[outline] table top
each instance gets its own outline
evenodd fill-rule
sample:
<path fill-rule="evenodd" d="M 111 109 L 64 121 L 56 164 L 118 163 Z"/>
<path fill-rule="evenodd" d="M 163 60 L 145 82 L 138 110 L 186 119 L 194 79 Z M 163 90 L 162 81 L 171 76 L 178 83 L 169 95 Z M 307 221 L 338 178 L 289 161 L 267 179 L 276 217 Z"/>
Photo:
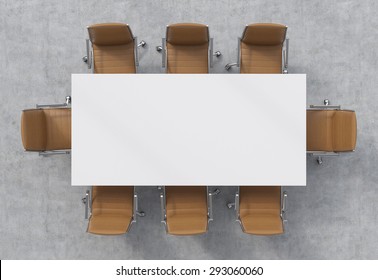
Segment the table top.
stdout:
<path fill-rule="evenodd" d="M 89 185 L 135 185 L 140 186 L 155 185 L 203 185 L 220 186 L 253 185 L 266 186 L 271 185 L 302 186 L 306 185 L 306 74 L 260 74 L 256 75 L 248 74 L 117 74 L 107 75 L 85 74 L 72 74 L 72 185 L 78 186 Z"/>

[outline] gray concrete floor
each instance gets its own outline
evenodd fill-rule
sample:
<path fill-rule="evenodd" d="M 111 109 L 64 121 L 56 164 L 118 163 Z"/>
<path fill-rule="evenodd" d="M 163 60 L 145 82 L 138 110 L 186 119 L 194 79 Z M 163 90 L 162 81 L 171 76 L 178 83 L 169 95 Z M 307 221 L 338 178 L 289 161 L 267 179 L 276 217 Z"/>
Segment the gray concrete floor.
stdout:
<path fill-rule="evenodd" d="M 377 96 L 378 59 L 377 50 L 378 2 L 374 0 L 358 1 L 304 1 L 300 0 L 276 1 L 197 0 L 187 1 L 162 0 L 122 1 L 31 0 L 27 1 L 0 0 L 0 91 L 1 97 L 0 128 L 0 259 L 378 259 L 377 186 L 378 147 Z M 80 200 L 86 189 L 70 186 L 70 156 L 44 158 L 23 151 L 20 135 L 20 117 L 22 109 L 33 107 L 35 103 L 61 102 L 70 91 L 70 73 L 86 73 L 87 69 L 80 59 L 85 52 L 86 25 L 102 22 L 128 22 L 134 33 L 150 45 L 141 52 L 140 73 L 161 73 L 160 56 L 153 48 L 160 43 L 167 24 L 178 22 L 201 22 L 209 25 L 211 34 L 215 39 L 215 47 L 224 54 L 211 71 L 224 74 L 224 64 L 236 59 L 236 39 L 241 33 L 245 24 L 255 22 L 277 22 L 289 25 L 290 49 L 290 73 L 307 73 L 307 104 L 321 103 L 324 98 L 329 98 L 332 103 L 356 110 L 358 121 L 358 140 L 356 153 L 325 160 L 323 166 L 318 166 L 313 158 L 307 158 L 307 187 L 285 187 L 289 194 L 287 233 L 281 236 L 265 237 L 245 235 L 234 221 L 232 212 L 225 207 L 226 202 L 232 199 L 235 188 L 222 188 L 222 194 L 214 200 L 214 220 L 207 235 L 188 237 L 167 236 L 160 222 L 158 193 L 151 187 L 139 189 L 141 207 L 147 212 L 147 216 L 134 225 L 129 234 L 115 237 L 94 236 L 86 233 L 87 222 L 83 219 L 84 210 Z"/>

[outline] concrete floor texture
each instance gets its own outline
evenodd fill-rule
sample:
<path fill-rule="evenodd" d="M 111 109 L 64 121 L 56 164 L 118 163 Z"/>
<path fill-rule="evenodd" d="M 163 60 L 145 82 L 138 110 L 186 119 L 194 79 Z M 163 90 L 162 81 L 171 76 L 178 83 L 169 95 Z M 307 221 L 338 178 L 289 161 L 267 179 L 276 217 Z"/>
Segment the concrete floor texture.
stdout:
<path fill-rule="evenodd" d="M 333 1 L 271 0 L 240 1 L 236 0 L 191 0 L 187 1 L 159 0 L 128 1 L 114 0 L 108 1 L 40 0 L 18 1 L 0 0 L 0 89 L 1 99 L 0 124 L 0 259 L 378 259 L 378 253 L 378 190 L 377 185 L 378 147 L 377 96 L 378 58 L 377 51 L 378 1 L 337 0 Z M 71 156 L 63 155 L 43 158 L 34 153 L 23 152 L 20 133 L 20 118 L 22 109 L 34 107 L 36 103 L 60 103 L 70 94 L 72 73 L 88 73 L 87 69 L 81 58 L 85 53 L 86 25 L 105 22 L 124 22 L 130 24 L 134 34 L 147 42 L 148 46 L 140 51 L 140 73 L 162 73 L 160 54 L 155 51 L 155 46 L 159 45 L 167 24 L 182 22 L 208 23 L 215 47 L 224 54 L 215 63 L 212 73 L 226 73 L 223 65 L 236 59 L 237 37 L 241 35 L 245 24 L 260 22 L 273 22 L 287 25 L 290 44 L 289 72 L 307 74 L 307 104 L 321 104 L 325 97 L 333 103 L 356 111 L 358 126 L 357 147 L 355 153 L 324 159 L 323 165 L 318 166 L 314 158 L 307 157 L 307 187 L 283 187 L 289 193 L 286 232 L 279 236 L 255 236 L 244 234 L 234 219 L 234 212 L 226 208 L 226 203 L 233 199 L 236 187 L 220 187 L 222 193 L 214 198 L 214 221 L 210 224 L 208 234 L 183 237 L 167 235 L 160 221 L 160 202 L 156 187 L 139 187 L 140 206 L 146 213 L 146 217 L 140 218 L 126 236 L 97 236 L 86 233 L 87 222 L 84 218 L 84 207 L 81 201 L 86 187 L 72 187 L 70 183 Z M 93 161 L 97 153 L 93 150 Z"/>

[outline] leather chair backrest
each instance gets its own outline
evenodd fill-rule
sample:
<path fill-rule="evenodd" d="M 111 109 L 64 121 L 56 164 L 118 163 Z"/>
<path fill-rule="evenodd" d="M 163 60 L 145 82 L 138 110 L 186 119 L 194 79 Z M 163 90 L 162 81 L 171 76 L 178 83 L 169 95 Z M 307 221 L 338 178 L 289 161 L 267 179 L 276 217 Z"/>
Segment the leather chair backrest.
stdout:
<path fill-rule="evenodd" d="M 127 232 L 132 220 L 133 212 L 133 202 L 134 188 L 131 186 L 94 186 L 92 190 L 92 214 L 90 218 L 87 231 L 94 234 L 111 235 L 123 234 Z"/>
<path fill-rule="evenodd" d="M 117 23 L 104 23 L 102 24 L 96 24 L 88 27 L 89 37 L 93 47 L 93 65 L 95 73 L 136 73 L 135 52 L 135 42 L 130 28 L 127 24 Z"/>
<path fill-rule="evenodd" d="M 100 24 L 95 24 L 88 27 L 89 37 L 92 44 L 100 46 L 123 45 L 133 42 L 133 36 L 130 28 L 127 24 L 117 23 L 104 23 Z"/>
<path fill-rule="evenodd" d="M 357 126 L 356 115 L 354 111 L 344 110 L 307 110 L 307 151 L 343 152 L 352 151 L 355 149 L 357 137 Z"/>
<path fill-rule="evenodd" d="M 261 235 L 270 235 L 283 233 L 283 223 L 281 217 L 281 187 L 277 186 L 244 186 L 240 188 L 240 209 L 239 213 L 241 222 L 246 233 Z"/>
<path fill-rule="evenodd" d="M 354 111 L 340 110 L 336 110 L 333 119 L 333 145 L 334 151 L 338 152 L 351 151 L 355 150 L 357 138 L 357 124 L 356 115 Z"/>
<path fill-rule="evenodd" d="M 21 132 L 23 145 L 26 151 L 45 151 L 58 150 L 71 149 L 71 108 L 50 108 L 48 109 L 31 109 L 22 111 L 21 124 Z"/>
<path fill-rule="evenodd" d="M 21 134 L 23 146 L 26 151 L 44 151 L 46 148 L 47 136 L 45 115 L 43 109 L 31 109 L 29 110 L 23 110 L 21 118 Z"/>
<path fill-rule="evenodd" d="M 188 23 L 171 24 L 167 28 L 166 40 L 167 56 L 167 73 L 209 73 L 209 33 L 208 26 L 202 24 Z"/>
<path fill-rule="evenodd" d="M 189 235 L 205 233 L 207 230 L 207 194 L 206 187 L 196 186 L 192 187 L 182 186 L 171 186 L 165 188 L 166 196 L 166 207 L 167 225 L 168 233 L 176 235 Z"/>
<path fill-rule="evenodd" d="M 267 23 L 259 23 L 257 24 L 253 24 L 246 26 L 241 39 L 240 57 L 240 73 L 253 73 L 257 74 L 270 73 L 282 73 L 282 54 L 283 44 L 285 40 L 287 27 L 281 24 Z"/>

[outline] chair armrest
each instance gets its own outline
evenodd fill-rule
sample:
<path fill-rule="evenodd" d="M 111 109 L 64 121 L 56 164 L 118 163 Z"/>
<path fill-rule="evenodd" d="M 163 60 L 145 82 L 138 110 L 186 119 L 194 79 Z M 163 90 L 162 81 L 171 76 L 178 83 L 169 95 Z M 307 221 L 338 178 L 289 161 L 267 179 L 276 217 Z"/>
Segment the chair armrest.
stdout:
<path fill-rule="evenodd" d="M 288 66 L 289 50 L 289 39 L 288 37 L 285 41 L 284 58 L 284 67 L 283 72 L 284 74 L 288 74 Z"/>
<path fill-rule="evenodd" d="M 133 221 L 136 222 L 136 218 L 138 210 L 138 197 L 136 193 L 134 193 L 133 198 Z"/>
<path fill-rule="evenodd" d="M 235 67 L 240 67 L 240 52 L 241 38 L 239 37 L 238 36 L 237 52 L 237 62 L 231 63 L 229 63 L 225 65 L 225 68 L 228 72 L 232 67 L 237 66 Z"/>
<path fill-rule="evenodd" d="M 69 107 L 71 104 L 71 96 L 66 96 L 66 98 L 64 99 L 66 99 L 65 103 L 55 104 L 36 104 L 36 107 L 37 109 L 42 108 L 62 108 Z"/>
<path fill-rule="evenodd" d="M 213 209 L 212 200 L 212 193 L 208 191 L 207 190 L 208 198 L 208 222 L 213 221 L 213 211 L 212 207 Z"/>
<path fill-rule="evenodd" d="M 85 55 L 82 59 L 84 63 L 85 61 L 86 65 L 87 63 L 88 69 L 91 69 L 92 63 L 92 58 L 91 54 L 90 47 L 89 39 L 86 39 L 86 57 Z"/>
<path fill-rule="evenodd" d="M 240 220 L 239 217 L 240 205 L 239 207 L 240 200 L 239 193 L 238 191 L 235 195 L 235 208 L 236 216 L 236 220 Z"/>
<path fill-rule="evenodd" d="M 91 194 L 90 190 L 87 190 L 84 198 L 82 198 L 82 202 L 84 203 L 85 207 L 85 218 L 86 220 L 90 217 L 91 211 L 90 212 L 91 198 Z"/>
<path fill-rule="evenodd" d="M 210 68 L 213 68 L 214 62 L 213 58 L 214 56 L 218 58 L 219 57 L 223 54 L 219 51 L 220 50 L 213 52 L 213 38 L 210 38 L 209 52 L 210 64 Z"/>
<path fill-rule="evenodd" d="M 166 214 L 165 197 L 163 192 L 161 193 L 160 194 L 161 210 L 161 222 L 165 224 L 166 224 Z"/>
<path fill-rule="evenodd" d="M 156 51 L 162 54 L 162 68 L 165 68 L 166 64 L 166 56 L 167 58 L 166 49 L 166 38 L 162 38 L 162 45 L 160 46 L 156 46 Z"/>
<path fill-rule="evenodd" d="M 287 208 L 287 196 L 288 196 L 286 191 L 284 191 L 282 197 L 282 203 L 281 216 L 283 221 L 285 222 L 287 221 L 285 216 L 287 215 L 285 215 Z"/>
<path fill-rule="evenodd" d="M 341 106 L 339 105 L 310 105 L 309 107 L 313 109 L 341 109 Z"/>
<path fill-rule="evenodd" d="M 329 99 L 324 99 L 323 101 L 323 105 L 310 105 L 309 108 L 312 109 L 335 109 L 340 110 L 341 108 L 341 106 L 339 105 L 330 105 L 330 103 Z"/>
<path fill-rule="evenodd" d="M 132 38 L 134 39 L 134 43 L 135 47 L 134 49 L 135 57 L 135 64 L 137 68 L 139 65 L 139 53 L 138 48 L 140 47 L 144 48 L 147 44 L 144 40 L 141 40 L 138 44 L 137 37 Z"/>

